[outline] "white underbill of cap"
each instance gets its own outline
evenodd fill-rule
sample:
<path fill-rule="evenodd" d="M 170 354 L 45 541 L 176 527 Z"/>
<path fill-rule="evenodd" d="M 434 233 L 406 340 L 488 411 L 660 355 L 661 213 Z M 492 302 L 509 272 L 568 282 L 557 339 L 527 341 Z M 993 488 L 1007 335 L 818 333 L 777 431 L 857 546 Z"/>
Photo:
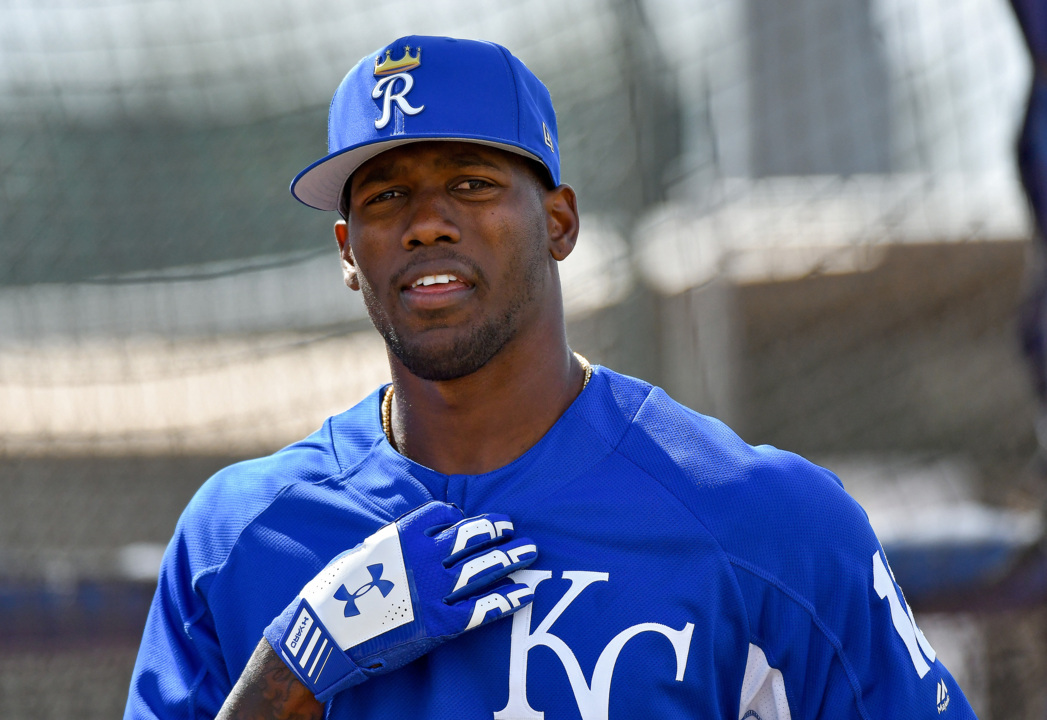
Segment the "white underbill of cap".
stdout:
<path fill-rule="evenodd" d="M 372 158 L 393 148 L 412 143 L 428 141 L 452 141 L 474 143 L 499 148 L 535 160 L 545 168 L 545 162 L 539 157 L 522 147 L 504 142 L 464 136 L 416 136 L 379 141 L 339 151 L 324 157 L 303 170 L 293 179 L 290 188 L 291 194 L 302 203 L 315 209 L 331 211 L 338 209 L 339 197 L 348 178 L 363 164 Z"/>

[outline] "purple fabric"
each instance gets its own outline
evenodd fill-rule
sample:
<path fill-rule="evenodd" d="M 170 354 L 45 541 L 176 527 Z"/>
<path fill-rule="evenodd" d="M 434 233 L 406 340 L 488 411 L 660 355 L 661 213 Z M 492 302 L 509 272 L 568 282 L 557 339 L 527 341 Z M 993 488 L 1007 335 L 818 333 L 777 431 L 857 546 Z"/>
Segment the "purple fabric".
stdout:
<path fill-rule="evenodd" d="M 1045 243 L 1047 224 L 1047 4 L 1041 0 L 1011 0 L 1033 62 L 1034 73 L 1025 117 L 1017 147 L 1018 169 L 1035 219 L 1038 243 Z M 1047 401 L 1047 264 L 1043 264 L 1032 281 L 1020 314 L 1020 321 L 1023 349 L 1033 370 L 1037 393 L 1042 401 Z M 1043 254 L 1047 258 L 1047 248 L 1042 248 Z"/>

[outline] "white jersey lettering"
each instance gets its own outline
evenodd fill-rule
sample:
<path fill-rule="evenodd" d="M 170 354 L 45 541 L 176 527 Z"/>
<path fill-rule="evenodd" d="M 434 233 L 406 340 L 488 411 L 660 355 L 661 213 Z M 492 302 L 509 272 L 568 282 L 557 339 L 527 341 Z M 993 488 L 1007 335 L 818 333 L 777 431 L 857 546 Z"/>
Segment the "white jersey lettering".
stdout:
<path fill-rule="evenodd" d="M 643 623 L 627 628 L 616 635 L 600 654 L 593 672 L 591 684 L 586 681 L 578 660 L 568 645 L 551 631 L 552 626 L 569 606 L 589 585 L 610 579 L 608 573 L 580 571 L 563 571 L 563 577 L 572 583 L 567 591 L 533 632 L 531 626 L 532 605 L 523 607 L 513 616 L 509 676 L 509 697 L 506 707 L 494 714 L 494 720 L 543 720 L 545 713 L 533 709 L 529 704 L 526 693 L 528 655 L 531 649 L 540 645 L 550 648 L 558 657 L 565 670 L 583 720 L 608 720 L 610 687 L 616 661 L 626 643 L 635 636 L 644 632 L 657 632 L 666 637 L 674 648 L 677 664 L 675 681 L 683 681 L 694 625 L 688 622 L 679 631 L 657 623 Z M 540 583 L 553 576 L 549 571 L 522 570 L 512 574 L 514 581 L 528 585 L 534 591 Z"/>

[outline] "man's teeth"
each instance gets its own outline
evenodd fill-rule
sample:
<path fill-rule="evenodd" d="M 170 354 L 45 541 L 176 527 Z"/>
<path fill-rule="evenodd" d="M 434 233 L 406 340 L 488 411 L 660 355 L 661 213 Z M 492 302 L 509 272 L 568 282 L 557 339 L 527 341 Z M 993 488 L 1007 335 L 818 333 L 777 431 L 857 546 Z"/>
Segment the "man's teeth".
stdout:
<path fill-rule="evenodd" d="M 412 287 L 425 286 L 436 284 L 445 284 L 452 281 L 458 281 L 457 277 L 451 274 L 442 274 L 438 275 L 428 275 L 418 279 L 413 283 Z"/>

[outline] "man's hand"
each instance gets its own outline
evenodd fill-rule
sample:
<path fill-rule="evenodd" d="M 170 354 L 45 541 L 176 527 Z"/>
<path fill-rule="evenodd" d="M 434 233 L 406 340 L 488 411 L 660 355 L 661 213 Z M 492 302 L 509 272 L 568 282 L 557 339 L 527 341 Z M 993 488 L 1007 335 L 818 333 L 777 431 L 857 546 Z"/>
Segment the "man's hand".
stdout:
<path fill-rule="evenodd" d="M 374 676 L 395 670 L 459 634 L 512 613 L 533 599 L 531 588 L 506 579 L 509 574 L 529 566 L 537 556 L 536 546 L 527 538 L 514 538 L 513 524 L 506 516 L 490 514 L 466 519 L 458 508 L 442 502 L 430 502 L 385 526 L 356 547 L 334 558 L 265 631 L 265 637 L 299 680 L 322 702 L 341 690 Z"/>

